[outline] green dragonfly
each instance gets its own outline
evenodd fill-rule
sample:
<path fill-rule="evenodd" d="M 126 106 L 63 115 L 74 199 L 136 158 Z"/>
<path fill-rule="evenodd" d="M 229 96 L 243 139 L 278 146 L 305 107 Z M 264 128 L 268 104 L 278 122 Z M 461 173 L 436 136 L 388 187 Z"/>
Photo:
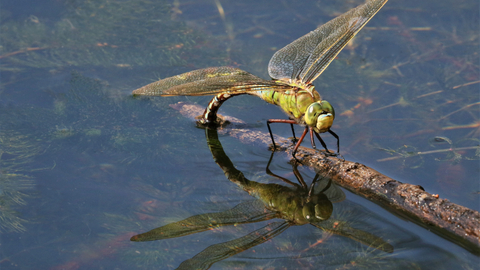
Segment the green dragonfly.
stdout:
<path fill-rule="evenodd" d="M 344 192 L 329 179 L 317 174 L 308 187 L 297 168 L 298 163 L 294 163 L 293 168 L 294 173 L 300 185 L 282 177 L 272 174 L 268 168 L 271 158 L 267 166 L 267 173 L 286 182 L 289 186 L 272 183 L 261 183 L 247 179 L 241 171 L 237 170 L 232 162 L 226 154 L 218 138 L 217 129 L 206 129 L 207 142 L 213 157 L 215 161 L 230 181 L 251 195 L 256 200 L 247 200 L 228 210 L 222 212 L 199 214 L 152 230 L 132 237 L 131 241 L 139 242 L 160 240 L 179 237 L 211 230 L 218 227 L 251 223 L 280 219 L 282 221 L 271 221 L 268 225 L 239 238 L 210 246 L 192 258 L 181 263 L 177 269 L 208 269 L 212 264 L 259 245 L 273 238 L 292 226 L 300 226 L 308 224 L 332 234 L 346 237 L 375 249 L 389 253 L 394 252 L 394 247 L 389 243 L 381 238 L 370 233 L 350 226 L 348 220 L 334 212 L 333 203 L 342 202 L 346 197 Z"/>
<path fill-rule="evenodd" d="M 328 154 L 328 148 L 318 133 L 328 132 L 337 139 L 337 153 L 339 153 L 340 144 L 338 135 L 330 129 L 335 117 L 335 112 L 331 104 L 327 101 L 322 99 L 312 83 L 328 66 L 344 47 L 385 4 L 389 0 L 369 0 L 364 4 L 359 6 L 326 23 L 315 30 L 299 38 L 275 53 L 269 62 L 268 71 L 270 76 L 274 80 L 265 80 L 240 69 L 231 67 L 212 67 L 193 71 L 160 80 L 133 91 L 133 95 L 164 96 L 172 96 L 187 95 L 192 96 L 215 95 L 198 121 L 205 125 L 215 125 L 217 121 L 217 112 L 222 103 L 233 96 L 244 94 L 256 95 L 269 103 L 280 106 L 290 119 L 269 119 L 267 124 L 274 147 L 275 143 L 269 123 L 289 123 L 293 129 L 293 123 L 305 126 L 302 136 L 298 140 L 292 153 L 293 157 L 308 131 L 310 131 L 310 140 L 315 150 L 314 133 Z"/>

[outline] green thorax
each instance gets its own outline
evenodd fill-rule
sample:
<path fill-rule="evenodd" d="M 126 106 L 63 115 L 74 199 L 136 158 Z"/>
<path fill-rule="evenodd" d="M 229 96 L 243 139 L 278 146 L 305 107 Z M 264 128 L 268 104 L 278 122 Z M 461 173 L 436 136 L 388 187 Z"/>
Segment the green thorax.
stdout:
<path fill-rule="evenodd" d="M 272 90 L 268 91 L 258 91 L 257 95 L 267 102 L 276 105 L 280 106 L 284 111 L 292 117 L 296 119 L 301 120 L 300 122 L 304 122 L 303 118 L 308 107 L 311 103 L 321 100 L 321 97 L 315 89 L 313 85 L 309 85 L 308 87 L 304 88 L 293 86 L 291 90 L 280 92 Z"/>

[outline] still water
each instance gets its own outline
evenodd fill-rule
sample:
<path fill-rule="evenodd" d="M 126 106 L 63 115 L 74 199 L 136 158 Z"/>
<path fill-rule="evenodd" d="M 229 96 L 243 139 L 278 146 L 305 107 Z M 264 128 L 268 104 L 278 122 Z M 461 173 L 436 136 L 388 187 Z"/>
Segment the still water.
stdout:
<path fill-rule="evenodd" d="M 226 211 L 255 199 L 227 178 L 214 160 L 203 130 L 168 105 L 181 101 L 206 105 L 210 97 L 131 98 L 132 90 L 159 79 L 204 67 L 226 65 L 235 66 L 267 79 L 267 63 L 275 51 L 363 1 L 220 1 L 73 1 L 3 1 L 0 5 L 1 25 L 0 42 L 0 269 L 173 269 L 210 246 L 239 239 L 266 226 L 274 229 L 280 218 L 217 228 L 180 237 L 148 242 L 130 242 L 131 236 L 197 215 Z M 315 83 L 317 91 L 335 107 L 337 114 L 333 129 L 340 137 L 345 159 L 362 163 L 400 181 L 423 186 L 429 192 L 475 210 L 480 210 L 478 178 L 480 171 L 475 146 L 479 144 L 479 1 L 397 1 L 391 0 L 344 50 Z M 291 226 L 268 241 L 213 264 L 212 269 L 475 269 L 480 260 L 470 252 L 356 195 L 337 187 L 345 197 L 329 197 L 333 204 L 333 211 L 329 220 L 343 222 L 355 231 L 375 236 L 393 247 L 392 253 L 366 245 L 352 237 L 330 233 L 311 225 Z M 249 180 L 264 184 L 285 182 L 265 173 L 272 152 L 264 145 L 246 145 L 225 135 L 219 135 L 222 148 L 235 167 Z M 220 113 L 241 118 L 251 130 L 266 131 L 266 119 L 286 117 L 279 109 L 255 97 L 240 96 L 227 101 Z M 269 167 L 272 172 L 293 182 L 297 181 L 286 154 L 276 152 Z M 308 186 L 316 173 L 299 165 L 298 169 Z M 290 128 L 275 124 L 273 133 L 290 137 Z M 325 135 L 326 144 L 335 145 L 335 139 Z M 253 213 L 242 209 L 243 216 Z"/>

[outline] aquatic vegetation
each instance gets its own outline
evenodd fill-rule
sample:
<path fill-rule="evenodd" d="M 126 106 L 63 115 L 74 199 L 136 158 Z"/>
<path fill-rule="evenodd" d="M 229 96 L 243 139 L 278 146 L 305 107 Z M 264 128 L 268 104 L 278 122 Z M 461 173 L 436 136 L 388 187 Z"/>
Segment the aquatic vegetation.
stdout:
<path fill-rule="evenodd" d="M 136 102 L 128 97 L 115 97 L 104 81 L 86 77 L 77 72 L 72 72 L 68 81 L 64 86 L 64 92 L 52 94 L 53 99 L 51 108 L 44 108 L 28 106 L 23 107 L 15 106 L 0 105 L 0 126 L 8 127 L 25 137 L 35 138 L 37 144 L 47 148 L 47 154 L 58 154 L 64 152 L 66 148 L 80 152 L 92 153 L 100 151 L 113 155 L 119 162 L 132 163 L 154 162 L 154 158 L 183 149 L 188 150 L 185 146 L 189 142 L 177 142 L 182 145 L 171 145 L 166 138 L 178 136 L 184 132 L 176 129 L 165 131 L 161 125 L 152 127 L 151 122 L 167 121 L 168 116 L 160 117 L 155 116 L 161 108 L 168 107 L 166 102 L 159 102 L 155 103 L 145 102 L 143 106 L 135 106 Z M 176 156 L 170 162 L 178 164 L 185 162 L 180 156 Z M 136 121 L 141 118 L 145 121 Z"/>
<path fill-rule="evenodd" d="M 124 1 L 117 0 L 113 1 L 102 0 L 100 1 L 65 1 L 65 11 L 61 19 L 53 24 L 46 19 L 37 17 L 33 15 L 22 22 L 4 20 L 1 25 L 0 38 L 3 44 L 0 48 L 1 70 L 6 71 L 17 71 L 27 67 L 44 68 L 57 68 L 71 66 L 94 66 L 128 68 L 135 66 L 179 66 L 187 64 L 185 60 L 186 56 L 190 59 L 194 56 L 198 59 L 206 60 L 208 55 L 204 49 L 201 54 L 197 54 L 195 46 L 207 42 L 199 33 L 188 28 L 184 24 L 170 20 L 171 8 L 167 1 L 150 1 L 146 0 Z"/>
<path fill-rule="evenodd" d="M 14 131 L 2 129 L 0 131 L 0 233 L 14 231 L 19 232 L 27 230 L 24 225 L 27 221 L 19 216 L 15 210 L 16 208 L 27 205 L 28 191 L 32 189 L 34 185 L 34 181 L 32 177 L 26 174 L 33 169 L 28 166 L 32 162 L 32 158 L 40 152 L 40 147 L 29 137 Z"/>
<path fill-rule="evenodd" d="M 113 152 L 119 151 L 125 153 L 124 158 L 130 162 L 137 160 L 141 162 L 149 157 L 165 154 L 165 147 L 160 146 L 163 141 L 158 138 L 179 132 L 175 130 L 167 132 L 160 126 L 152 128 L 149 122 L 162 120 L 154 117 L 158 106 L 163 106 L 167 103 L 145 104 L 140 107 L 134 105 L 134 100 L 128 97 L 115 98 L 111 91 L 103 81 L 86 77 L 74 71 L 68 85 L 69 90 L 65 93 L 55 95 L 55 104 L 60 104 L 62 109 L 58 110 L 58 105 L 52 110 L 44 113 L 51 115 L 50 120 L 44 123 L 56 141 L 54 148 L 62 148 L 63 143 L 73 144 L 77 149 L 83 151 L 91 149 Z M 144 119 L 144 121 L 137 121 L 137 119 Z M 158 147 L 152 146 L 156 144 L 160 145 Z"/>
<path fill-rule="evenodd" d="M 476 138 L 462 139 L 459 141 L 454 143 L 448 137 L 436 137 L 429 140 L 429 143 L 431 147 L 447 145 L 447 148 L 425 151 L 420 151 L 414 147 L 405 145 L 396 150 L 379 148 L 379 149 L 396 156 L 377 160 L 379 162 L 399 159 L 403 159 L 403 164 L 405 167 L 407 159 L 415 157 L 414 161 L 410 160 L 408 161 L 413 164 L 409 168 L 420 168 L 424 162 L 422 156 L 424 155 L 443 154 L 443 156 L 434 159 L 438 161 L 450 161 L 453 165 L 457 164 L 462 160 L 476 160 L 480 159 L 480 140 Z"/>

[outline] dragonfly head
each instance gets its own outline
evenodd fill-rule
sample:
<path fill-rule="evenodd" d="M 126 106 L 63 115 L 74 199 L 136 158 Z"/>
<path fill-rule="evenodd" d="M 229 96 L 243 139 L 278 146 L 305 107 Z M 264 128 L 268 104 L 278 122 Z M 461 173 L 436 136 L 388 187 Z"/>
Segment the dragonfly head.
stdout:
<path fill-rule="evenodd" d="M 310 222 L 317 222 L 327 220 L 331 215 L 333 211 L 333 205 L 331 201 L 330 201 L 325 194 L 314 195 L 311 200 L 303 205 L 302 213 L 304 218 Z"/>
<path fill-rule="evenodd" d="M 323 101 L 318 101 L 313 103 L 309 105 L 305 114 L 305 121 L 308 126 L 312 127 L 318 133 L 322 133 L 328 131 L 332 125 L 335 117 L 335 112 L 333 108 L 329 102 L 325 100 L 321 100 Z"/>

